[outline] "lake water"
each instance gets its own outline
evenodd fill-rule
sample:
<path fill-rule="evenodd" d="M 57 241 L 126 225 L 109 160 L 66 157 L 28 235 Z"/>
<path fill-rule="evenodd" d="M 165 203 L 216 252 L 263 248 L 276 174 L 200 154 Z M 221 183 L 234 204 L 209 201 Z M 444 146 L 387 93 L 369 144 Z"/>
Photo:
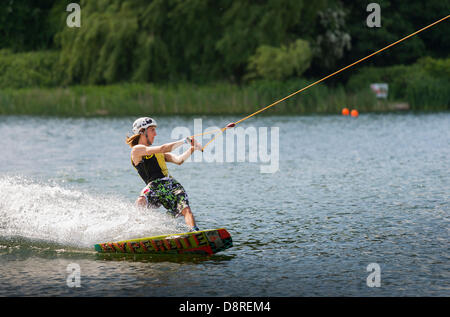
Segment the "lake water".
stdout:
<path fill-rule="evenodd" d="M 53 118 L 0 116 L 0 296 L 324 296 L 450 296 L 449 237 L 450 187 L 450 113 L 431 114 L 363 114 L 356 118 L 337 116 L 258 116 L 244 122 L 238 127 L 279 127 L 279 170 L 274 173 L 261 173 L 261 162 L 205 162 L 187 162 L 180 166 L 169 164 L 169 172 L 186 188 L 194 214 L 201 229 L 226 227 L 233 237 L 234 247 L 211 257 L 129 256 L 114 257 L 96 254 L 92 244 L 108 241 L 187 231 L 183 219 L 171 219 L 162 209 L 143 211 L 134 209 L 133 203 L 144 184 L 130 164 L 129 147 L 123 142 L 135 118 Z M 156 117 L 159 124 L 156 144 L 172 141 L 171 134 L 177 126 L 194 130 L 194 117 Z M 72 263 L 79 264 L 81 288 L 72 288 L 67 285 L 68 265 Z M 223 125 L 240 118 L 230 117 L 202 117 L 203 128 Z M 379 264 L 379 287 L 369 287 L 367 280 L 372 271 L 366 270 L 371 263 Z M 203 144 L 210 139 L 206 135 Z"/>

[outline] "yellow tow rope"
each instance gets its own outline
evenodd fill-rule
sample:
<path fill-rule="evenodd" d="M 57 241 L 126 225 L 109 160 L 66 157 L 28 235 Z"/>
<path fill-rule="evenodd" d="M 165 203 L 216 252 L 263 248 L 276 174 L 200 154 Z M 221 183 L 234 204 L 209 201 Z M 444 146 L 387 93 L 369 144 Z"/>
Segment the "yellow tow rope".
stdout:
<path fill-rule="evenodd" d="M 425 30 L 445 20 L 450 17 L 450 15 L 448 15 L 441 19 L 436 21 L 429 25 L 389 45 L 349 65 L 309 85 L 269 105 L 235 122 L 228 125 L 224 128 L 198 134 L 191 136 L 194 137 L 218 132 L 223 133 L 227 129 L 233 127 L 238 124 L 262 112 L 303 91 L 314 86 L 315 85 L 359 63 L 397 44 Z M 202 152 L 216 137 L 220 134 L 216 134 L 204 147 L 203 145 Z"/>

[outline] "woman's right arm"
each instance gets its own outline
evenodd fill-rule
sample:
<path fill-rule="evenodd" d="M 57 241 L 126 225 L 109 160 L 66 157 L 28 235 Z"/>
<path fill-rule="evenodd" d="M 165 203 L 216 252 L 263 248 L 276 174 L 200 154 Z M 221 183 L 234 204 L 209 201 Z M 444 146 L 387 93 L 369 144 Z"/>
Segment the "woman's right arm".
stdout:
<path fill-rule="evenodd" d="M 146 146 L 142 144 L 139 144 L 133 147 L 131 153 L 132 158 L 134 162 L 136 162 L 140 161 L 143 156 L 150 155 L 157 153 L 165 153 L 170 152 L 174 150 L 185 143 L 185 139 L 173 142 L 164 144 L 159 146 Z"/>

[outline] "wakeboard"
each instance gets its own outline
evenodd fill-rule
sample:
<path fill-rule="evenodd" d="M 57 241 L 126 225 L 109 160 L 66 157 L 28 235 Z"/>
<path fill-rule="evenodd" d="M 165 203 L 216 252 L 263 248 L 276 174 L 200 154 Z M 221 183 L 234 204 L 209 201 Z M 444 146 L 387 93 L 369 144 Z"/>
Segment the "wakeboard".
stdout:
<path fill-rule="evenodd" d="M 212 229 L 200 231 L 165 235 L 113 242 L 99 243 L 94 246 L 96 251 L 102 253 L 161 254 L 192 254 L 211 255 L 229 248 L 233 246 L 231 236 L 225 228 Z"/>

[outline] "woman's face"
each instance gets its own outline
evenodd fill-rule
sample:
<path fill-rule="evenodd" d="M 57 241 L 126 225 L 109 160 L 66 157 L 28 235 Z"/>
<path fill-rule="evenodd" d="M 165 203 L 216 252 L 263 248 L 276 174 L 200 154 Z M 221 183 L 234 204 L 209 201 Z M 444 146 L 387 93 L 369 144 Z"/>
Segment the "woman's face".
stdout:
<path fill-rule="evenodd" d="M 150 143 L 149 145 L 153 144 L 154 143 L 154 139 L 157 134 L 156 131 L 156 127 L 149 127 L 147 130 L 147 136 Z"/>

